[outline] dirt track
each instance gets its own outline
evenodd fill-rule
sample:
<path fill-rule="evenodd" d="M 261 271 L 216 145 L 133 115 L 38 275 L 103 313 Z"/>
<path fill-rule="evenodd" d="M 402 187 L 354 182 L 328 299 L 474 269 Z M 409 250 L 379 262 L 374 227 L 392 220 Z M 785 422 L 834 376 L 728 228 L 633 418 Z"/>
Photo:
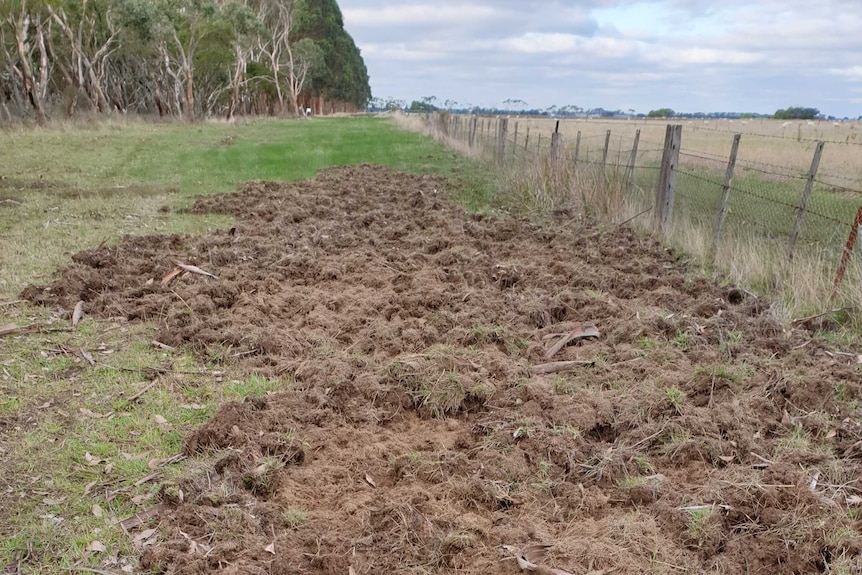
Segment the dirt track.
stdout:
<path fill-rule="evenodd" d="M 467 574 L 518 573 L 500 545 L 553 544 L 546 565 L 574 573 L 825 573 L 836 561 L 861 570 L 858 514 L 848 512 L 848 499 L 861 494 L 862 411 L 851 412 L 861 394 L 855 358 L 830 357 L 803 333 L 786 334 L 768 318 L 768 305 L 739 291 L 685 277 L 685 262 L 631 231 L 565 220 L 538 227 L 520 220 L 466 214 L 446 201 L 442 182 L 377 167 L 338 168 L 298 184 L 250 183 L 234 194 L 202 198 L 192 210 L 235 214 L 238 227 L 206 237 L 144 237 L 80 254 L 51 289 L 31 288 L 24 295 L 34 301 L 71 308 L 80 298 L 94 314 L 158 320 L 162 343 L 189 346 L 210 357 L 242 362 L 251 370 L 293 378 L 283 392 L 246 403 L 225 405 L 211 421 L 185 439 L 186 452 L 210 454 L 215 464 L 162 491 L 165 509 L 157 520 L 162 542 L 142 556 L 143 568 L 173 573 L 325 573 L 457 572 Z M 602 336 L 568 346 L 551 359 L 592 361 L 563 374 L 531 376 L 530 367 L 547 362 L 544 336 L 568 331 L 584 320 L 594 322 Z M 192 274 L 175 278 L 166 288 L 160 281 L 173 267 L 172 258 L 216 273 L 218 281 Z"/>

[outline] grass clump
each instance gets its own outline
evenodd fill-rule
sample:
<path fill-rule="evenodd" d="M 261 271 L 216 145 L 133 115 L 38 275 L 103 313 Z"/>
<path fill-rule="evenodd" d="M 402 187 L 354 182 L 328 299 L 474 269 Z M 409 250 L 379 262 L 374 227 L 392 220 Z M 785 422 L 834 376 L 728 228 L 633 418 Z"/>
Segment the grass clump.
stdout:
<path fill-rule="evenodd" d="M 386 367 L 390 381 L 406 389 L 415 407 L 424 413 L 436 418 L 457 414 L 468 409 L 474 405 L 484 405 L 494 393 L 493 387 L 489 382 L 478 380 L 475 376 L 476 367 L 464 354 L 466 350 L 457 350 L 449 346 L 440 345 L 430 348 L 425 354 L 413 354 L 402 356 Z"/>

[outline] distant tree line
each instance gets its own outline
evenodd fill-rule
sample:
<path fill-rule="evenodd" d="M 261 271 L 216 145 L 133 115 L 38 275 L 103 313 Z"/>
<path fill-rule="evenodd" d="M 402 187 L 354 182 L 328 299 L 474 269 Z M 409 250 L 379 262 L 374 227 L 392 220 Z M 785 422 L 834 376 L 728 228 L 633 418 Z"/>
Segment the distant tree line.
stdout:
<path fill-rule="evenodd" d="M 411 102 L 394 98 L 374 98 L 369 101 L 368 106 L 369 111 L 375 112 L 391 110 L 420 113 L 439 111 L 462 114 L 562 117 L 645 118 L 708 119 L 765 119 L 769 118 L 782 119 L 820 119 L 837 120 L 835 116 L 824 116 L 817 108 L 793 107 L 779 110 L 773 114 L 746 112 L 677 112 L 670 108 L 659 108 L 645 113 L 638 113 L 633 109 L 584 108 L 576 105 L 552 106 L 545 108 L 531 108 L 525 101 L 517 99 L 505 99 L 502 106 L 489 107 L 464 104 L 451 100 L 441 100 L 434 96 L 427 96 Z"/>
<path fill-rule="evenodd" d="M 239 114 L 299 114 L 307 106 L 336 102 L 346 108 L 364 109 L 371 96 L 367 71 L 358 48 L 344 29 L 342 14 L 335 0 L 1 0 L 0 5 L 0 119 L 31 118 L 43 124 L 52 116 L 72 117 L 82 112 L 109 114 L 130 112 L 190 118 L 221 115 L 229 118 Z"/>

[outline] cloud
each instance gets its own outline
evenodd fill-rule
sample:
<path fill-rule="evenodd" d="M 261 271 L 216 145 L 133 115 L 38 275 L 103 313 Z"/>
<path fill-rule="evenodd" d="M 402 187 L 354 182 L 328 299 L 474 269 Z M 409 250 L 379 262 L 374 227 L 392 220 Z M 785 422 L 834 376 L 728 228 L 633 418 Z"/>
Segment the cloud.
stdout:
<path fill-rule="evenodd" d="M 859 116 L 857 97 L 850 89 L 862 79 L 862 3 L 857 0 L 831 0 L 827 10 L 803 0 L 469 0 L 465 3 L 449 0 L 392 3 L 381 0 L 340 0 L 348 31 L 354 36 L 368 63 L 374 95 L 412 100 L 428 94 L 475 104 L 498 104 L 507 98 L 520 98 L 535 106 L 577 104 L 584 107 L 633 108 L 642 111 L 665 106 L 682 111 L 770 111 L 793 104 L 810 105 L 836 115 Z"/>
<path fill-rule="evenodd" d="M 862 66 L 857 65 L 849 68 L 838 69 L 834 68 L 830 69 L 829 72 L 834 75 L 844 77 L 853 80 L 862 81 Z"/>

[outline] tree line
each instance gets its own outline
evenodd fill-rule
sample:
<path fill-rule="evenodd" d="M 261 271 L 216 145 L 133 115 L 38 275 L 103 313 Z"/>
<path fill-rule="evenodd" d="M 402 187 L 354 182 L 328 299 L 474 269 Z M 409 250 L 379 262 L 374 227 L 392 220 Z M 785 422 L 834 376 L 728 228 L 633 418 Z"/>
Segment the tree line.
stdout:
<path fill-rule="evenodd" d="M 298 115 L 308 108 L 338 107 L 344 110 L 364 109 L 371 96 L 367 71 L 359 49 L 344 28 L 342 14 L 335 0 L 3 0 L 0 4 L 0 120 L 34 119 L 42 125 L 55 116 L 72 117 L 83 112 L 107 114 L 129 112 L 190 119 L 219 115 L 229 118 L 242 114 Z"/>

